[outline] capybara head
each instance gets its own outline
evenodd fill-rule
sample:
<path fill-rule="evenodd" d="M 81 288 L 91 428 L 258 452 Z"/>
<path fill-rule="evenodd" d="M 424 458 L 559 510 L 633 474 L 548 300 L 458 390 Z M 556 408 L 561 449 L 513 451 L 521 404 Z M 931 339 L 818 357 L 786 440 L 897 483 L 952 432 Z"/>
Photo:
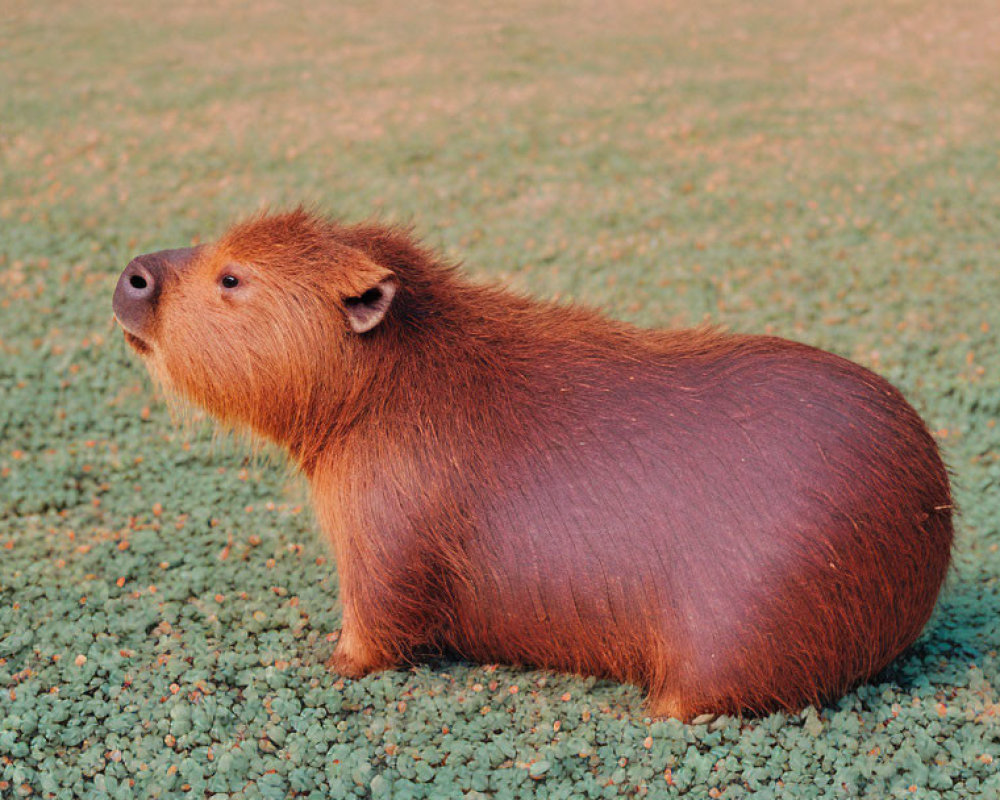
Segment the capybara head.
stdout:
<path fill-rule="evenodd" d="M 201 406 L 225 423 L 245 426 L 283 442 L 310 418 L 315 425 L 315 403 L 332 403 L 345 388 L 341 376 L 357 354 L 352 351 L 352 340 L 371 335 L 390 311 L 398 284 L 395 274 L 337 236 L 338 228 L 300 211 L 255 219 L 231 229 L 223 239 L 211 245 L 151 253 L 134 258 L 119 278 L 112 304 L 129 344 L 144 357 L 152 374 L 169 389 Z"/>

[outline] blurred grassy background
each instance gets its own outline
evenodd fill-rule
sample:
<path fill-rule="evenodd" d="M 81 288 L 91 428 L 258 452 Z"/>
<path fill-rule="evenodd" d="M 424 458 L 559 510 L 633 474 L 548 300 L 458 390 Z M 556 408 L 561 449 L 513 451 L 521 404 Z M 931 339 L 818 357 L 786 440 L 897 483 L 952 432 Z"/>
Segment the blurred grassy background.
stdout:
<path fill-rule="evenodd" d="M 1000 630 L 1000 431 L 1000 276 L 1000 15 L 993 0 L 946 4 L 924 0 L 659 3 L 267 2 L 177 2 L 156 8 L 110 0 L 87 3 L 6 1 L 0 26 L 0 796 L 111 797 L 665 797 L 995 797 L 1000 790 Z M 322 669 L 338 624 L 335 571 L 314 531 L 302 490 L 280 466 L 248 462 L 239 449 L 212 442 L 210 429 L 176 430 L 111 323 L 110 296 L 118 271 L 137 253 L 211 238 L 242 214 L 303 202 L 345 218 L 403 220 L 475 275 L 538 294 L 582 301 L 644 325 L 714 324 L 796 338 L 851 357 L 894 380 L 926 416 L 946 451 L 963 511 L 956 569 L 926 637 L 877 684 L 805 715 L 687 727 L 644 719 L 638 690 L 564 676 L 451 663 L 343 682 Z"/>

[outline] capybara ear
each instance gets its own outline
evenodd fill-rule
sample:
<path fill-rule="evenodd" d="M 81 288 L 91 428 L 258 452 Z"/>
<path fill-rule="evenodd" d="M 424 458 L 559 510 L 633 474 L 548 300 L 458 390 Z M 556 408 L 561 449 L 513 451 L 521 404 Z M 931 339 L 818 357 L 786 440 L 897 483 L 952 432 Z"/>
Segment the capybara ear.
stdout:
<path fill-rule="evenodd" d="M 373 329 L 382 321 L 390 306 L 397 291 L 398 283 L 395 275 L 389 270 L 371 261 L 367 261 L 350 275 L 350 285 L 343 298 L 343 304 L 348 321 L 353 331 L 357 333 L 365 333 Z"/>

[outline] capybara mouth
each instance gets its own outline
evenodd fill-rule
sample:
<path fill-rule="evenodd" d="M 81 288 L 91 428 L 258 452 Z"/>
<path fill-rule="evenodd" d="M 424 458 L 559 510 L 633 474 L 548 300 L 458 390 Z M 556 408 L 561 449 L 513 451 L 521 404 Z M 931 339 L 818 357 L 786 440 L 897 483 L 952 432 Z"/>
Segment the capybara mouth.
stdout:
<path fill-rule="evenodd" d="M 135 351 L 141 355 L 145 355 L 151 352 L 152 349 L 148 343 L 139 337 L 124 329 L 124 337 L 126 341 Z"/>

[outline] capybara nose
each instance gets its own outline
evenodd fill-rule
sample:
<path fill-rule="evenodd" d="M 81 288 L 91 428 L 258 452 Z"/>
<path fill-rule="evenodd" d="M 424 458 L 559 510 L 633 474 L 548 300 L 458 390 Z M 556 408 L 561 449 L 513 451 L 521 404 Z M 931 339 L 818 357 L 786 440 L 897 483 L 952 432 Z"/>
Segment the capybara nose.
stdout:
<path fill-rule="evenodd" d="M 141 256 L 132 260 L 120 276 L 113 297 L 113 307 L 115 315 L 124 329 L 134 335 L 142 337 L 149 326 L 162 285 L 162 269 L 159 262 L 151 259 L 147 256 Z"/>
<path fill-rule="evenodd" d="M 116 317 L 125 330 L 134 336 L 145 338 L 149 332 L 158 301 L 168 280 L 192 262 L 202 247 L 190 247 L 155 252 L 136 257 L 128 265 L 119 277 L 113 297 L 113 308 Z"/>

